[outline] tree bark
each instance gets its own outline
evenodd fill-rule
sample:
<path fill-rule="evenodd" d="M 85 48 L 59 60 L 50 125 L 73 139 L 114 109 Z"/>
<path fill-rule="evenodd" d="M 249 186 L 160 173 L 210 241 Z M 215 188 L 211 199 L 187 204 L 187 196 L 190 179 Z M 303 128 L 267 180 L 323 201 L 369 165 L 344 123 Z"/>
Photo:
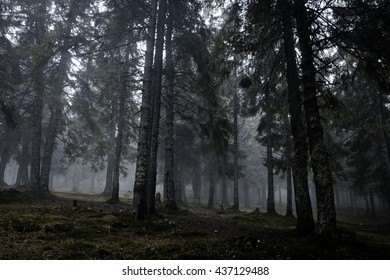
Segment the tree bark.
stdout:
<path fill-rule="evenodd" d="M 182 187 L 183 189 L 182 180 L 182 168 L 178 163 L 177 159 L 176 157 L 175 164 L 175 172 L 174 176 L 175 180 L 174 179 L 175 183 L 174 183 L 176 187 L 175 190 L 175 196 L 177 204 L 183 204 L 183 200 Z"/>
<path fill-rule="evenodd" d="M 371 218 L 376 219 L 376 211 L 375 202 L 374 193 L 372 189 L 370 188 L 368 192 L 368 195 L 371 208 Z"/>
<path fill-rule="evenodd" d="M 41 178 L 40 182 L 39 191 L 43 193 L 49 193 L 49 181 L 51 165 L 52 157 L 55 143 L 55 139 L 58 133 L 59 124 L 61 119 L 62 109 L 61 99 L 66 78 L 67 78 L 68 66 L 70 62 L 71 58 L 71 54 L 65 49 L 61 54 L 61 58 L 58 66 L 57 73 L 55 80 L 54 91 L 54 96 L 52 97 L 51 112 L 46 140 L 42 162 L 41 173 Z M 67 35 L 70 36 L 70 25 Z"/>
<path fill-rule="evenodd" d="M 268 188 L 267 203 L 267 214 L 276 214 L 275 206 L 274 189 L 274 183 L 273 164 L 272 141 L 271 135 L 272 131 L 271 128 L 272 122 L 271 109 L 270 98 L 270 94 L 269 90 L 266 90 L 265 95 L 265 102 L 266 124 L 266 129 L 267 151 L 267 158 L 266 162 L 267 170 L 267 184 Z"/>
<path fill-rule="evenodd" d="M 166 106 L 165 115 L 165 123 L 166 129 L 165 148 L 164 193 L 164 203 L 167 208 L 177 208 L 175 196 L 174 173 L 175 162 L 174 161 L 174 107 L 174 84 L 175 76 L 173 58 L 172 36 L 173 30 L 174 13 L 173 4 L 169 3 L 169 17 L 167 25 L 166 44 L 166 68 L 167 90 L 165 102 Z"/>
<path fill-rule="evenodd" d="M 234 140 L 233 147 L 234 167 L 233 196 L 233 204 L 232 208 L 238 211 L 239 209 L 239 190 L 238 179 L 239 175 L 238 156 L 239 151 L 238 142 L 238 122 L 239 106 L 240 106 L 239 102 L 238 93 L 236 92 L 235 91 L 233 100 L 234 104 L 234 109 L 233 115 L 234 113 L 233 134 Z"/>
<path fill-rule="evenodd" d="M 294 6 L 295 17 L 297 21 L 297 28 L 299 40 L 299 44 L 302 58 L 301 65 L 303 75 L 302 80 L 303 82 L 304 104 L 311 161 L 316 189 L 318 210 L 318 229 L 320 234 L 329 235 L 335 234 L 336 230 L 336 217 L 333 186 L 333 180 L 323 135 L 323 128 L 320 120 L 320 116 L 318 102 L 316 94 L 316 80 L 315 78 L 316 72 L 314 64 L 314 57 L 311 38 L 311 27 L 308 18 L 307 11 L 305 5 L 306 0 L 296 0 Z"/>
<path fill-rule="evenodd" d="M 306 135 L 303 121 L 302 102 L 299 87 L 298 69 L 296 61 L 294 37 L 292 23 L 291 6 L 288 0 L 281 0 L 281 6 L 283 22 L 283 28 L 284 50 L 286 62 L 288 89 L 288 95 L 289 111 L 291 116 L 290 120 L 294 143 L 293 144 L 294 150 L 292 162 L 292 167 L 295 196 L 296 211 L 297 219 L 297 230 L 301 233 L 311 233 L 314 229 L 314 222 L 310 197 L 308 186 L 308 172 L 307 167 L 308 157 Z"/>
<path fill-rule="evenodd" d="M 147 214 L 154 214 L 155 212 L 156 179 L 157 171 L 157 156 L 159 140 L 159 130 L 161 103 L 162 79 L 163 54 L 166 11 L 166 0 L 161 0 L 160 3 L 158 15 L 157 27 L 156 48 L 154 62 L 154 82 L 152 123 L 150 137 L 150 150 L 148 172 L 147 195 Z"/>
<path fill-rule="evenodd" d="M 214 208 L 214 203 L 215 185 L 215 156 L 212 152 L 212 154 L 210 154 L 209 163 L 209 189 L 208 204 L 208 208 L 210 209 Z"/>
<path fill-rule="evenodd" d="M 10 155 L 8 145 L 9 144 L 5 143 L 2 148 L 0 164 L 0 186 L 7 186 L 4 179 L 5 179 L 5 172 L 6 166 L 10 158 Z"/>
<path fill-rule="evenodd" d="M 112 195 L 113 178 L 114 160 L 114 155 L 111 151 L 108 155 L 107 160 L 106 176 L 105 185 L 103 193 L 104 196 L 108 196 L 111 197 Z M 115 138 L 114 136 L 113 140 Z"/>
<path fill-rule="evenodd" d="M 127 70 L 125 67 L 127 66 L 128 58 L 130 54 L 130 46 L 129 42 L 128 45 L 127 50 L 125 54 L 125 62 L 123 65 L 121 82 L 122 86 L 121 90 L 119 94 L 118 105 L 118 113 L 117 120 L 118 118 L 117 135 L 115 141 L 114 166 L 113 164 L 112 190 L 111 200 L 115 202 L 119 201 L 120 174 L 120 168 L 121 156 L 123 145 L 123 141 L 126 125 L 126 117 L 127 91 L 126 79 L 125 78 L 127 74 Z"/>
<path fill-rule="evenodd" d="M 196 149 L 200 152 L 195 155 L 194 164 L 192 183 L 192 187 L 194 192 L 194 203 L 196 204 L 200 204 L 200 196 L 202 185 L 202 173 L 200 161 L 201 154 L 200 149 Z"/>
<path fill-rule="evenodd" d="M 31 70 L 33 71 L 31 79 L 33 82 L 33 87 L 35 94 L 32 105 L 31 126 L 32 135 L 31 146 L 31 168 L 30 170 L 31 186 L 35 191 L 39 191 L 40 181 L 41 155 L 41 147 L 42 129 L 41 125 L 42 121 L 43 99 L 45 88 L 44 70 L 44 66 L 38 61 L 42 59 L 39 57 L 35 57 L 34 59 L 39 66 L 35 69 Z M 45 26 L 46 6 L 44 2 L 39 5 L 38 11 L 40 14 L 36 23 L 36 29 L 37 37 L 36 41 L 37 45 L 42 44 L 45 31 Z"/>
<path fill-rule="evenodd" d="M 71 55 L 68 50 L 70 41 L 72 26 L 76 18 L 78 6 L 74 0 L 69 3 L 69 11 L 67 14 L 67 19 L 64 27 L 64 42 L 62 47 L 61 56 L 56 73 L 53 92 L 53 96 L 51 96 L 51 104 L 49 103 L 51 110 L 51 112 L 44 150 L 40 175 L 41 176 L 39 184 L 39 191 L 43 193 L 48 193 L 49 191 L 50 172 L 52 159 L 55 143 L 55 139 L 57 136 L 62 114 L 62 103 L 61 101 L 65 84 L 67 77 L 67 73 L 69 69 L 69 65 L 71 62 Z"/>
<path fill-rule="evenodd" d="M 291 166 L 287 166 L 286 176 L 287 178 L 287 185 L 286 183 L 287 191 L 287 200 L 286 213 L 286 217 L 291 217 L 293 216 L 292 201 L 292 177 L 291 179 L 292 173 Z"/>
<path fill-rule="evenodd" d="M 102 194 L 108 197 L 112 197 L 113 183 L 113 174 L 115 158 L 115 148 L 113 149 L 109 148 L 107 156 L 107 162 L 106 175 L 105 186 Z M 116 139 L 116 128 L 117 126 L 115 122 L 115 116 L 119 115 L 119 108 L 118 110 L 119 103 L 116 98 L 112 98 L 110 102 L 110 110 L 111 108 L 110 116 L 109 125 L 108 123 L 109 130 L 108 134 L 109 138 L 109 146 L 115 147 Z M 108 94 L 114 97 L 114 93 L 109 90 Z"/>
<path fill-rule="evenodd" d="M 227 208 L 229 208 L 230 207 L 228 199 L 228 195 L 227 190 L 228 188 L 227 183 L 226 164 L 226 155 L 224 154 L 223 156 L 219 157 L 220 161 L 220 166 L 222 173 L 221 193 L 221 203 L 222 207 Z"/>
<path fill-rule="evenodd" d="M 142 97 L 141 112 L 139 134 L 138 140 L 137 155 L 134 189 L 133 205 L 137 213 L 137 219 L 143 220 L 146 213 L 146 194 L 148 175 L 148 167 L 149 151 L 150 147 L 149 142 L 150 126 L 151 98 L 153 62 L 155 38 L 155 34 L 157 11 L 157 0 L 152 0 L 151 4 L 150 15 L 146 47 L 144 71 Z"/>
<path fill-rule="evenodd" d="M 17 160 L 19 165 L 17 178 L 15 184 L 16 186 L 21 185 L 29 185 L 30 183 L 28 173 L 28 165 L 29 151 L 29 147 L 30 141 L 29 132 L 23 131 L 22 134 L 22 148 L 21 153 L 18 158 Z M 29 130 L 25 128 L 24 128 L 24 130 Z"/>

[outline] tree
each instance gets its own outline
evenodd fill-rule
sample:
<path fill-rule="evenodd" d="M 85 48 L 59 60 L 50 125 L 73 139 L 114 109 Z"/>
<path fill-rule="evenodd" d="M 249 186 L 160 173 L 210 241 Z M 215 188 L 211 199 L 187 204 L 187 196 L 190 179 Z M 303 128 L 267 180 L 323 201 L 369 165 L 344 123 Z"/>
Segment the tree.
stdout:
<path fill-rule="evenodd" d="M 288 0 L 281 0 L 279 6 L 282 12 L 283 26 L 284 53 L 285 57 L 288 88 L 288 99 L 291 127 L 294 144 L 294 152 L 292 166 L 293 173 L 294 178 L 295 200 L 297 212 L 297 230 L 302 233 L 311 232 L 314 228 L 314 223 L 310 199 L 308 187 L 308 169 L 307 164 L 308 160 L 306 134 L 302 117 L 303 116 L 301 104 L 302 100 L 300 95 L 298 69 L 296 61 L 295 49 L 291 10 L 291 6 Z"/>
<path fill-rule="evenodd" d="M 145 61 L 143 81 L 142 99 L 141 110 L 140 125 L 138 141 L 136 171 L 134 187 L 134 194 L 133 203 L 138 215 L 138 219 L 143 219 L 147 212 L 147 191 L 148 169 L 148 161 L 150 145 L 149 144 L 149 136 L 151 124 L 150 119 L 152 102 L 151 94 L 153 74 L 153 60 L 155 40 L 155 31 L 157 12 L 157 0 L 152 0 L 150 8 L 150 15 L 147 36 L 147 46 L 145 56 Z"/>
<path fill-rule="evenodd" d="M 60 58 L 54 78 L 53 92 L 51 96 L 50 104 L 49 104 L 51 112 L 48 130 L 46 137 L 45 147 L 44 147 L 40 177 L 39 188 L 40 192 L 49 193 L 49 182 L 51 163 L 56 137 L 59 132 L 59 128 L 61 119 L 63 106 L 61 100 L 64 94 L 64 88 L 66 85 L 69 68 L 71 61 L 71 55 L 69 50 L 75 42 L 72 42 L 72 36 L 71 31 L 72 27 L 76 21 L 77 15 L 82 12 L 86 8 L 85 3 L 81 3 L 77 0 L 74 0 L 69 3 L 66 22 L 60 31 L 62 32 L 63 40 L 62 45 L 59 47 L 60 51 Z"/>
<path fill-rule="evenodd" d="M 173 36 L 173 29 L 175 14 L 175 7 L 171 1 L 169 4 L 169 14 L 167 26 L 166 43 L 166 67 L 167 87 L 167 91 L 165 100 L 166 106 L 165 110 L 166 128 L 165 149 L 164 182 L 164 202 L 166 207 L 171 208 L 176 208 L 176 206 L 174 176 L 174 166 L 175 168 L 174 158 L 174 93 L 175 73 L 173 57 L 173 48 L 172 44 Z"/>
<path fill-rule="evenodd" d="M 309 148 L 311 159 L 311 163 L 314 175 L 314 180 L 316 187 L 318 211 L 318 219 L 319 231 L 321 234 L 330 235 L 334 234 L 336 230 L 336 217 L 333 188 L 333 180 L 323 136 L 323 128 L 321 123 L 318 102 L 316 94 L 317 94 L 316 77 L 315 79 L 316 72 L 314 64 L 314 58 L 311 37 L 311 28 L 304 0 L 297 0 L 294 4 L 294 13 L 297 23 L 297 30 L 299 39 L 299 43 L 302 59 L 301 63 L 302 73 L 303 90 L 305 114 L 307 126 L 307 132 L 309 143 Z"/>
<path fill-rule="evenodd" d="M 42 120 L 43 100 L 45 89 L 45 82 L 44 69 L 46 64 L 50 57 L 46 54 L 51 51 L 49 49 L 50 42 L 45 41 L 46 23 L 46 14 L 47 14 L 45 1 L 40 0 L 33 7 L 34 11 L 34 15 L 31 20 L 35 28 L 34 33 L 36 34 L 36 38 L 34 38 L 34 42 L 38 47 L 33 56 L 33 60 L 29 72 L 30 79 L 34 89 L 35 94 L 32 106 L 31 127 L 32 127 L 31 160 L 30 178 L 31 180 L 32 188 L 39 190 L 40 184 L 41 153 L 41 147 L 42 129 L 41 124 Z"/>
<path fill-rule="evenodd" d="M 156 44 L 154 62 L 154 71 L 152 91 L 152 109 L 150 117 L 151 122 L 150 141 L 150 147 L 148 165 L 147 199 L 146 201 L 148 214 L 155 214 L 156 175 L 157 177 L 157 154 L 159 141 L 160 115 L 161 103 L 162 81 L 163 55 L 165 32 L 166 11 L 167 5 L 166 0 L 161 0 L 159 6 L 156 34 Z"/>

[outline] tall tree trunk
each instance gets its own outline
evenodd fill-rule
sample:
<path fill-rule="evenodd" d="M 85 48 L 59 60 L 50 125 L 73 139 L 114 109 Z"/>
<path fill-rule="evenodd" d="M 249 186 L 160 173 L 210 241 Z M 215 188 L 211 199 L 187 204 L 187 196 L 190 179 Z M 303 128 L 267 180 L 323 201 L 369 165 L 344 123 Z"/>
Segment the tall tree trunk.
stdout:
<path fill-rule="evenodd" d="M 266 210 L 267 198 L 267 192 L 266 188 L 267 189 L 265 185 L 261 186 L 261 192 L 262 200 L 261 207 L 264 207 Z"/>
<path fill-rule="evenodd" d="M 57 71 L 55 80 L 54 91 L 54 96 L 52 97 L 51 112 L 46 140 L 43 157 L 41 171 L 41 177 L 39 190 L 43 193 L 49 193 L 49 181 L 52 158 L 55 143 L 55 139 L 58 133 L 58 129 L 60 122 L 61 118 L 62 110 L 61 98 L 63 93 L 63 90 L 67 76 L 68 68 L 71 58 L 71 54 L 66 50 L 61 53 L 61 57 Z M 70 29 L 67 35 L 70 36 Z"/>
<path fill-rule="evenodd" d="M 16 186 L 21 185 L 29 185 L 30 183 L 28 173 L 28 169 L 29 149 L 30 139 L 29 134 L 30 134 L 28 129 L 23 129 L 26 130 L 22 132 L 22 148 L 21 153 L 17 161 L 19 165 L 17 178 L 15 184 Z"/>
<path fill-rule="evenodd" d="M 286 173 L 287 181 L 286 188 L 287 186 L 287 200 L 286 213 L 286 217 L 291 217 L 293 216 L 292 201 L 292 172 L 291 165 L 290 167 L 288 164 Z"/>
<path fill-rule="evenodd" d="M 219 158 L 220 162 L 220 166 L 222 173 L 221 195 L 221 203 L 222 207 L 226 208 L 230 207 L 228 199 L 227 187 L 228 189 L 227 183 L 226 164 L 226 156 L 225 154 Z"/>
<path fill-rule="evenodd" d="M 336 217 L 333 186 L 333 180 L 323 135 L 323 128 L 320 120 L 320 116 L 318 102 L 316 94 L 316 80 L 315 78 L 316 72 L 314 64 L 314 56 L 312 48 L 311 35 L 311 28 L 305 5 L 306 0 L 296 0 L 294 5 L 295 17 L 297 21 L 297 28 L 299 40 L 299 44 L 302 58 L 301 66 L 303 75 L 302 79 L 303 81 L 304 103 L 311 160 L 317 197 L 317 204 L 319 233 L 326 235 L 333 235 L 336 231 Z"/>
<path fill-rule="evenodd" d="M 368 194 L 370 204 L 371 208 L 371 217 L 374 219 L 376 219 L 376 215 L 375 200 L 374 193 L 372 189 L 370 187 Z"/>
<path fill-rule="evenodd" d="M 193 183 L 194 203 L 196 204 L 200 204 L 201 190 L 202 185 L 201 170 L 201 166 L 199 157 L 201 156 L 200 151 L 198 152 L 200 153 L 195 154 L 194 164 L 193 171 L 193 177 L 192 181 Z"/>
<path fill-rule="evenodd" d="M 250 188 L 246 180 L 243 180 L 244 199 L 244 206 L 245 208 L 249 208 L 250 206 Z"/>
<path fill-rule="evenodd" d="M 180 164 L 179 165 L 176 157 L 175 164 L 175 170 L 174 179 L 175 177 L 174 183 L 176 187 L 175 190 L 175 198 L 177 203 L 179 204 L 183 204 L 183 200 L 182 189 L 183 188 L 182 181 L 182 168 Z"/>
<path fill-rule="evenodd" d="M 233 134 L 234 141 L 233 145 L 234 169 L 233 190 L 233 204 L 232 208 L 235 210 L 239 210 L 239 190 L 238 179 L 239 175 L 238 156 L 239 151 L 238 142 L 238 123 L 239 105 L 240 107 L 239 101 L 238 94 L 236 91 L 234 94 L 234 101 L 233 99 L 234 105 L 234 109 L 233 115 L 234 113 Z"/>
<path fill-rule="evenodd" d="M 276 214 L 275 206 L 274 191 L 274 183 L 273 164 L 272 141 L 271 135 L 272 131 L 271 129 L 272 121 L 270 98 L 270 94 L 269 90 L 266 90 L 265 94 L 266 128 L 267 151 L 267 179 L 268 185 L 267 208 L 267 214 Z"/>
<path fill-rule="evenodd" d="M 209 164 L 209 189 L 208 204 L 208 208 L 211 209 L 214 207 L 214 203 L 215 187 L 215 171 L 216 173 L 215 166 L 215 158 L 216 156 L 212 153 L 211 155 L 210 153 Z"/>
<path fill-rule="evenodd" d="M 103 192 L 103 195 L 111 197 L 112 196 L 113 178 L 114 160 L 114 155 L 111 151 L 108 155 L 107 160 L 106 176 L 105 185 Z"/>
<path fill-rule="evenodd" d="M 166 66 L 167 92 L 165 102 L 166 106 L 165 117 L 166 134 L 165 143 L 164 189 L 164 203 L 166 207 L 175 209 L 177 206 L 175 196 L 174 173 L 174 169 L 175 165 L 174 160 L 174 110 L 174 78 L 175 80 L 174 64 L 172 54 L 173 49 L 172 44 L 172 39 L 174 15 L 174 10 L 173 3 L 169 3 L 169 17 L 167 25 L 166 44 Z"/>
<path fill-rule="evenodd" d="M 157 156 L 159 140 L 159 130 L 160 116 L 161 102 L 162 80 L 163 53 L 164 45 L 165 20 L 166 18 L 166 0 L 161 0 L 159 7 L 157 27 L 156 48 L 154 66 L 154 86 L 153 99 L 152 122 L 150 138 L 150 150 L 148 172 L 147 195 L 147 214 L 151 214 L 155 213 L 156 178 L 157 172 Z"/>
<path fill-rule="evenodd" d="M 303 122 L 302 104 L 302 100 L 300 95 L 299 86 L 298 70 L 296 60 L 294 38 L 292 26 L 291 7 L 289 0 L 281 0 L 281 5 L 283 24 L 284 54 L 285 53 L 288 87 L 288 95 L 289 111 L 291 116 L 290 120 L 294 143 L 293 144 L 294 150 L 292 164 L 292 168 L 294 181 L 295 199 L 297 222 L 297 230 L 301 233 L 311 233 L 314 229 L 314 222 L 308 186 L 308 175 L 307 164 L 308 160 L 306 134 Z"/>
<path fill-rule="evenodd" d="M 127 92 L 126 78 L 123 78 L 127 76 L 127 69 L 122 69 L 122 78 L 121 80 L 122 86 L 121 90 L 119 94 L 118 105 L 119 110 L 118 111 L 118 115 L 117 119 L 118 119 L 117 135 L 115 141 L 115 146 L 114 161 L 112 183 L 112 191 L 111 200 L 115 202 L 119 202 L 120 168 L 121 156 L 123 145 L 123 140 L 125 131 L 126 123 L 126 114 Z M 128 61 L 128 57 L 130 53 L 130 44 L 128 44 L 127 50 L 125 54 L 125 62 L 123 67 L 126 67 Z"/>
<path fill-rule="evenodd" d="M 106 175 L 105 186 L 103 191 L 103 195 L 108 197 L 112 197 L 113 183 L 113 175 L 115 160 L 115 149 L 108 149 L 107 162 Z M 116 98 L 112 98 L 110 102 L 111 109 L 110 116 L 108 137 L 109 135 L 109 143 L 110 147 L 115 147 L 116 141 L 116 131 L 117 125 L 115 122 L 115 116 L 119 115 L 119 107 L 118 109 L 119 103 Z M 113 92 L 109 91 L 108 94 L 114 96 Z"/>
<path fill-rule="evenodd" d="M 151 104 L 151 95 L 153 72 L 153 62 L 155 38 L 156 21 L 157 13 L 157 0 L 152 0 L 151 4 L 149 24 L 147 38 L 144 69 L 141 111 L 139 134 L 137 152 L 137 157 L 135 177 L 134 188 L 134 194 L 133 205 L 137 213 L 137 219 L 143 220 L 146 213 L 146 193 L 148 177 L 148 164 L 150 147 L 149 142 L 149 138 L 151 123 L 150 124 Z"/>
<path fill-rule="evenodd" d="M 43 70 L 41 70 L 35 76 L 35 85 L 34 89 L 35 91 L 35 95 L 32 107 L 31 125 L 32 129 L 31 152 L 31 164 L 30 175 L 32 188 L 37 191 L 40 183 L 40 176 L 41 154 L 41 147 L 42 127 L 41 129 L 42 115 L 43 103 L 42 101 L 44 88 L 43 75 Z"/>
<path fill-rule="evenodd" d="M 38 69 L 34 76 L 34 88 L 35 94 L 32 106 L 31 127 L 31 136 L 32 134 L 31 143 L 31 168 L 30 170 L 31 186 L 34 190 L 38 191 L 40 180 L 41 153 L 41 144 L 42 130 L 41 126 L 42 118 L 43 103 L 44 87 L 44 78 L 43 69 Z"/>
<path fill-rule="evenodd" d="M 64 41 L 62 48 L 60 61 L 58 67 L 55 78 L 53 94 L 51 98 L 52 104 L 49 104 L 51 112 L 44 150 L 40 175 L 41 176 L 39 184 L 39 191 L 43 193 L 49 193 L 49 184 L 51 164 L 55 143 L 55 139 L 58 133 L 62 111 L 62 106 L 61 101 L 65 84 L 67 77 L 67 73 L 69 69 L 69 65 L 71 62 L 71 55 L 68 50 L 70 41 L 72 25 L 76 18 L 78 6 L 75 0 L 69 2 L 69 11 L 67 15 L 68 17 L 65 24 Z"/>

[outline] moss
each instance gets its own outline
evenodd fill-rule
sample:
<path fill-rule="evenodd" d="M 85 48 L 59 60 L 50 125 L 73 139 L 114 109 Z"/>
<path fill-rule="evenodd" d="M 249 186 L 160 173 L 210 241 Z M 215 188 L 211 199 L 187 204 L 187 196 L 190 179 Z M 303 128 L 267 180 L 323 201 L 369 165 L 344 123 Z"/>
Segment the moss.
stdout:
<path fill-rule="evenodd" d="M 266 214 L 211 210 L 200 208 L 189 208 L 171 212 L 165 211 L 141 221 L 136 220 L 128 204 L 111 205 L 91 199 L 96 198 L 80 196 L 77 210 L 72 209 L 72 198 L 32 200 L 27 203 L 14 202 L 0 205 L 0 228 L 2 240 L 0 244 L 0 259 L 7 259 L 322 259 L 343 259 L 347 258 L 366 259 L 390 258 L 388 233 L 390 227 L 383 224 L 365 222 L 363 226 L 351 221 L 343 220 L 339 224 L 342 233 L 340 238 L 332 240 L 322 239 L 315 235 L 303 236 L 298 235 L 295 230 L 296 219 L 282 216 L 271 216 Z"/>

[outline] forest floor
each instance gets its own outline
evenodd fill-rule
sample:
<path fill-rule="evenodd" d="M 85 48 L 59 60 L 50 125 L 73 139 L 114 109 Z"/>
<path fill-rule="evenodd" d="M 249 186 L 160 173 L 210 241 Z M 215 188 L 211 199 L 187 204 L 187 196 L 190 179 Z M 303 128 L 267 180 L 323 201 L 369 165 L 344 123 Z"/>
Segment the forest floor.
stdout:
<path fill-rule="evenodd" d="M 164 209 L 158 209 L 158 214 L 142 222 L 136 220 L 129 201 L 124 201 L 117 205 L 107 203 L 100 197 L 84 195 L 75 196 L 60 194 L 41 196 L 25 191 L 0 188 L 0 259 L 390 259 L 390 225 L 388 221 L 376 221 L 368 220 L 364 223 L 347 217 L 340 217 L 338 224 L 340 235 L 337 239 L 324 239 L 315 234 L 303 236 L 298 235 L 295 230 L 295 219 L 277 215 L 271 216 L 263 213 L 235 212 L 228 210 L 212 210 L 190 206 L 182 207 L 176 212 L 170 212 Z M 77 207 L 73 207 L 73 199 L 78 200 Z"/>

